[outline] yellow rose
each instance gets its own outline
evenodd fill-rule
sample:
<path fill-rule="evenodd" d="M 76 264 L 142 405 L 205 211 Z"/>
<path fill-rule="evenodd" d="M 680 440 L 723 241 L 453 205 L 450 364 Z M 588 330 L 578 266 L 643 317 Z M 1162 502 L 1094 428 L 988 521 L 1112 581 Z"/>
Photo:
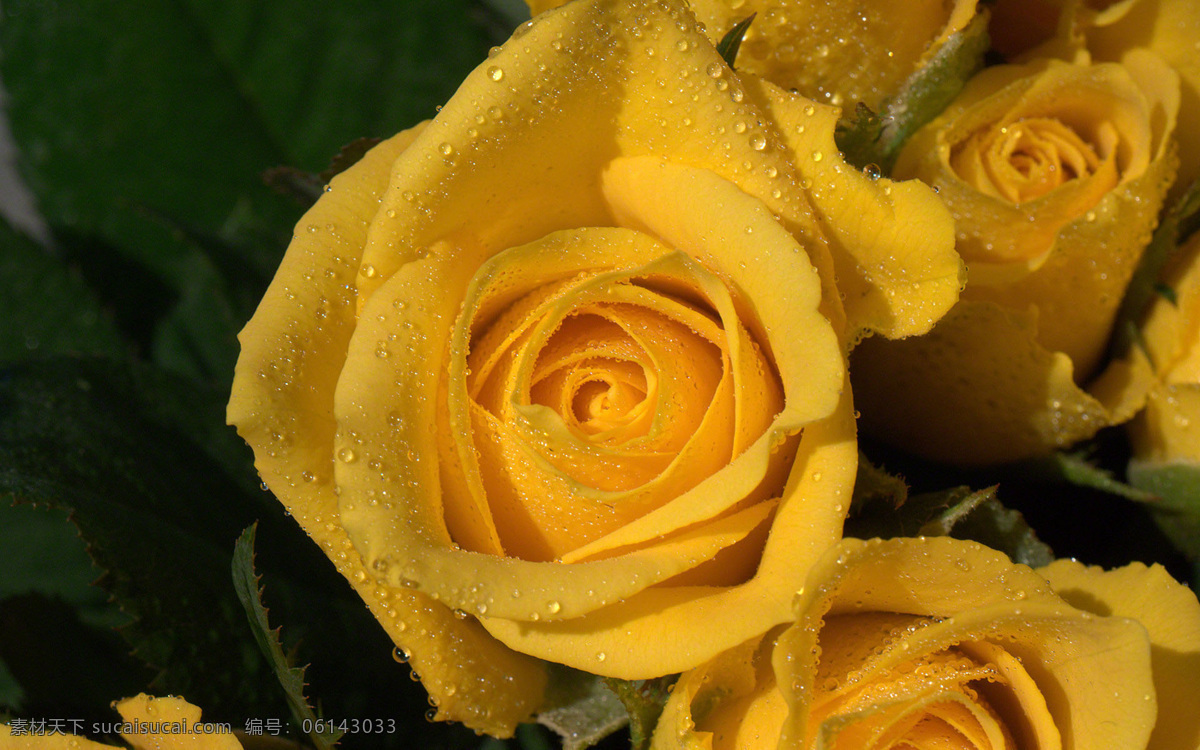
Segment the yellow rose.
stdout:
<path fill-rule="evenodd" d="M 177 697 L 154 697 L 141 694 L 112 704 L 122 719 L 102 728 L 104 734 L 117 733 L 135 750 L 242 750 L 243 746 L 235 735 L 223 725 L 201 722 L 201 709 Z M 28 726 L 0 724 L 0 747 L 4 750 L 111 750 L 113 746 L 92 741 L 69 733 L 72 727 L 70 723 L 54 733 L 31 732 Z"/>
<path fill-rule="evenodd" d="M 926 337 L 900 342 L 868 341 L 857 351 L 853 370 L 866 430 L 926 457 L 967 464 L 995 463 L 1040 455 L 1089 437 L 1102 427 L 1127 420 L 1140 406 L 1149 374 L 1143 358 L 1119 361 L 1098 375 L 1120 300 L 1153 230 L 1174 169 L 1171 135 L 1178 103 L 1177 76 L 1153 54 L 1132 52 L 1122 64 L 1075 65 L 1052 60 L 989 68 L 978 74 L 946 112 L 911 138 L 898 159 L 895 175 L 920 178 L 935 187 L 956 218 L 957 246 L 968 265 L 968 284 L 957 307 Z"/>
<path fill-rule="evenodd" d="M 729 70 L 681 2 L 575 2 L 525 25 L 473 73 L 432 121 L 385 141 L 337 179 L 304 219 L 260 308 L 245 330 L 228 416 L 253 448 L 262 478 L 358 591 L 437 702 L 439 717 L 503 736 L 542 705 L 549 661 L 622 678 L 652 677 L 684 670 L 789 618 L 790 584 L 839 536 L 855 472 L 856 440 L 843 351 L 865 329 L 901 336 L 926 330 L 955 300 L 961 273 L 948 214 L 925 185 L 868 179 L 842 162 L 832 144 L 836 112 Z M 832 278 L 841 267 L 852 294 L 843 308 Z"/>
<path fill-rule="evenodd" d="M 1176 295 L 1173 301 L 1161 297 L 1155 300 L 1143 324 L 1142 336 L 1155 370 L 1156 379 L 1144 409 L 1129 424 L 1133 453 L 1127 472 L 1131 483 L 1160 496 L 1160 501 L 1152 505 L 1165 532 L 1184 549 L 1194 549 L 1200 534 L 1200 521 L 1197 492 L 1200 485 L 1200 234 L 1193 234 L 1172 260 L 1162 279 Z"/>
<path fill-rule="evenodd" d="M 978 544 L 943 538 L 842 541 L 814 567 L 797 597 L 796 622 L 788 628 L 746 643 L 683 675 L 676 685 L 656 730 L 652 748 L 780 749 L 839 748 L 972 748 L 976 750 L 1056 749 L 1192 750 L 1200 744 L 1200 717 L 1195 710 L 1200 688 L 1200 606 L 1191 590 L 1171 579 L 1162 568 L 1137 564 L 1109 572 L 1061 560 L 1036 572 Z"/>
<path fill-rule="evenodd" d="M 997 49 L 1008 56 L 1040 54 L 1060 56 L 1070 60 L 1082 49 L 1095 61 L 1119 61 L 1128 51 L 1139 48 L 1149 49 L 1159 55 L 1179 74 L 1181 81 L 1181 105 L 1178 117 L 1177 139 L 1179 143 L 1180 164 L 1177 185 L 1180 190 L 1200 176 L 1200 54 L 1195 43 L 1200 37 L 1200 5 L 1193 0 L 1121 0 L 1102 2 L 1091 0 L 997 0 L 989 29 Z"/>
<path fill-rule="evenodd" d="M 850 106 L 861 101 L 878 112 L 884 99 L 897 93 L 907 78 L 919 69 L 949 36 L 963 29 L 976 13 L 976 0 L 913 0 L 904 4 L 902 13 L 894 3 L 877 1 L 864 3 L 820 2 L 805 0 L 692 0 L 691 7 L 716 42 L 736 24 L 755 14 L 738 53 L 737 69 L 755 74 L 779 86 L 836 106 Z M 534 14 L 562 4 L 565 0 L 527 0 Z"/>

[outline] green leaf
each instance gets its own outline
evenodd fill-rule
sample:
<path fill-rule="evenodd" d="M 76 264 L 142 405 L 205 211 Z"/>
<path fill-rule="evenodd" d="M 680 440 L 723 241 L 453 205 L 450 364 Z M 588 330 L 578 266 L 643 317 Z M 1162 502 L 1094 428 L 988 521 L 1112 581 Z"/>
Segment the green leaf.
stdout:
<path fill-rule="evenodd" d="M 964 486 L 938 491 L 912 495 L 903 506 L 896 508 L 877 502 L 847 520 L 845 536 L 858 538 L 923 536 L 949 536 L 976 541 L 1005 553 L 1015 561 L 1033 566 L 1048 564 L 1054 557 L 1050 548 L 1040 541 L 1018 511 L 1006 508 L 996 499 L 996 487 L 976 490 Z"/>
<path fill-rule="evenodd" d="M 1128 479 L 1133 486 L 1154 496 L 1156 501 L 1148 504 L 1159 526 L 1177 547 L 1186 553 L 1197 567 L 1197 580 L 1200 581 L 1200 466 L 1190 463 L 1156 463 L 1135 460 L 1130 462 L 1127 471 Z"/>
<path fill-rule="evenodd" d="M 261 600 L 260 578 L 254 571 L 254 540 L 257 524 L 251 524 L 236 541 L 232 562 L 232 571 L 234 586 L 260 650 L 271 666 L 285 694 L 295 725 L 320 727 L 319 717 L 309 705 L 304 693 L 304 668 L 293 667 L 280 642 L 280 628 L 270 629 L 267 610 Z M 308 735 L 319 750 L 331 749 L 341 737 L 342 732 L 311 731 Z"/>
<path fill-rule="evenodd" d="M 319 3 L 299 7 L 284 0 L 257 2 L 174 0 L 142 6 L 128 3 L 67 3 L 48 6 L 39 0 L 19 0 L 5 5 L 6 20 L 0 26 L 0 75 L 9 94 L 8 109 L 22 173 L 57 238 L 69 234 L 75 243 L 106 247 L 159 280 L 177 304 L 153 339 L 162 363 L 227 384 L 236 334 L 246 316 L 237 285 L 265 263 L 274 268 L 299 213 L 262 183 L 261 172 L 278 164 L 316 170 L 343 144 L 362 136 L 389 135 L 430 116 L 484 56 L 492 39 L 470 0 L 404 0 L 367 4 Z M 222 239 L 242 252 L 245 266 L 224 267 L 175 229 L 179 226 Z M 161 309 L 163 299 L 144 300 L 151 311 Z"/>
<path fill-rule="evenodd" d="M 106 354 L 120 358 L 129 352 L 109 314 L 101 306 L 77 267 L 72 267 L 32 240 L 16 231 L 6 222 L 0 220 L 0 319 L 5 322 L 0 328 L 0 363 L 14 361 L 35 355 L 42 356 L 65 353 Z"/>
<path fill-rule="evenodd" d="M 890 172 L 902 147 L 918 129 L 935 118 L 958 96 L 965 84 L 983 65 L 984 56 L 990 46 L 987 31 L 988 14 L 984 12 L 977 15 L 965 28 L 949 37 L 937 50 L 929 61 L 911 75 L 897 94 L 885 102 L 879 116 L 864 107 L 857 107 L 852 120 L 841 123 L 835 135 L 839 147 L 848 162 L 860 168 L 875 165 L 885 173 Z"/>
<path fill-rule="evenodd" d="M 214 431 L 236 440 L 220 423 L 222 399 L 155 370 L 103 360 L 61 357 L 10 368 L 0 378 L 0 496 L 70 509 L 94 563 L 104 572 L 98 582 L 134 620 L 121 630 L 139 658 L 159 671 L 153 689 L 184 695 L 218 719 L 241 721 L 246 715 L 273 715 L 280 706 L 274 680 L 259 657 L 228 575 L 231 543 L 265 509 L 263 498 L 242 476 L 229 473 L 246 459 L 225 454 L 231 446 Z"/>
<path fill-rule="evenodd" d="M 124 624 L 128 619 L 109 603 L 103 591 L 92 584 L 101 571 L 94 567 L 85 550 L 85 544 L 67 512 L 60 509 L 21 504 L 8 507 L 0 506 L 0 549 L 5 550 L 5 564 L 0 567 L 0 598 L 36 592 L 69 603 L 85 623 L 99 627 L 112 628 Z"/>
<path fill-rule="evenodd" d="M 552 672 L 549 706 L 537 714 L 537 723 L 549 728 L 560 736 L 564 750 L 586 750 L 630 723 L 630 717 L 622 700 L 606 685 L 606 681 L 596 676 L 564 668 L 554 668 Z"/>
<path fill-rule="evenodd" d="M 721 39 L 716 46 L 717 51 L 729 66 L 731 70 L 736 69 L 735 63 L 737 55 L 744 37 L 757 14 L 754 13 L 734 25 Z"/>
<path fill-rule="evenodd" d="M 1039 474 L 1049 474 L 1050 478 L 1075 485 L 1094 489 L 1137 502 L 1153 502 L 1156 498 L 1154 494 L 1117 480 L 1112 472 L 1092 462 L 1085 451 L 1060 451 L 1035 466 L 1030 466 L 1030 470 Z"/>
<path fill-rule="evenodd" d="M 1109 348 L 1109 359 L 1120 359 L 1135 345 L 1145 350 L 1141 337 L 1141 323 L 1156 295 L 1161 294 L 1164 286 L 1161 282 L 1162 272 L 1176 252 L 1189 226 L 1200 218 L 1200 180 L 1196 180 L 1163 216 L 1142 256 L 1126 290 L 1114 322 L 1113 335 Z"/>

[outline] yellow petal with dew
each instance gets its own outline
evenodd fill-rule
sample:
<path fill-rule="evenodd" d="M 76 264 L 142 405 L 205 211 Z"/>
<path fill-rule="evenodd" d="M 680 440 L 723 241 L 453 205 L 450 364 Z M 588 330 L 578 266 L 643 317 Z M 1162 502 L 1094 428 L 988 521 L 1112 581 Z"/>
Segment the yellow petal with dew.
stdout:
<path fill-rule="evenodd" d="M 439 714 L 498 736 L 511 735 L 517 723 L 531 715 L 541 701 L 546 678 L 542 664 L 503 648 L 476 625 L 454 618 L 450 609 L 408 589 L 377 585 L 340 524 L 334 483 L 335 443 L 334 391 L 357 320 L 351 289 L 372 216 L 386 187 L 390 165 L 419 136 L 420 127 L 385 141 L 332 181 L 329 191 L 300 221 L 293 244 L 256 314 L 239 336 L 242 346 L 227 418 L 255 450 L 257 470 L 295 519 L 320 546 L 363 599 L 398 648 L 410 652 L 413 666 L 423 674 L 426 688 L 439 702 Z M 441 660 L 447 652 L 457 658 Z"/>
<path fill-rule="evenodd" d="M 485 617 L 484 624 L 493 635 L 523 652 L 549 656 L 596 673 L 628 679 L 641 679 L 685 670 L 722 651 L 791 619 L 791 601 L 804 572 L 840 535 L 841 520 L 848 506 L 847 481 L 856 474 L 857 458 L 852 401 L 847 388 L 834 416 L 806 427 L 794 465 L 770 525 L 770 531 L 754 578 L 735 586 L 654 587 L 573 621 L 521 623 Z M 653 659 L 634 646 L 641 641 L 654 644 Z M 695 629 L 695 623 L 710 622 L 719 617 L 723 627 Z M 688 631 L 687 639 L 669 635 Z"/>
<path fill-rule="evenodd" d="M 853 680 L 862 683 L 919 655 L 936 653 L 970 640 L 1001 644 L 1006 652 L 1018 659 L 1040 690 L 1045 705 L 1068 748 L 1114 741 L 1120 746 L 1141 747 L 1155 722 L 1149 644 L 1142 626 L 1129 619 L 1101 618 L 1076 610 L 1057 597 L 1043 577 L 978 544 L 945 538 L 870 540 L 844 540 L 813 567 L 798 605 L 797 623 L 782 634 L 774 657 L 777 675 L 792 707 L 784 741 L 799 742 L 808 732 L 809 700 L 816 683 L 821 624 L 831 615 L 850 615 L 860 612 L 897 613 L 929 618 L 920 626 L 883 645 L 883 651 L 853 672 Z M 1118 711 L 1129 720 L 1112 729 L 1104 719 Z M 1115 688 L 1098 692 L 1094 686 L 1100 681 Z"/>
<path fill-rule="evenodd" d="M 157 698 L 144 694 L 113 703 L 115 708 L 123 720 L 135 731 L 121 732 L 121 736 L 136 750 L 241 750 L 242 746 L 230 730 L 222 731 L 222 725 L 211 725 L 215 729 L 210 733 L 195 730 L 201 722 L 201 709 L 177 697 Z M 150 731 L 138 731 L 138 727 L 143 724 L 148 725 Z M 155 727 L 171 728 L 156 732 Z"/>
<path fill-rule="evenodd" d="M 834 133 L 839 115 L 838 109 L 815 103 L 760 81 L 746 84 L 774 119 L 796 157 L 802 184 L 807 185 L 824 233 L 830 237 L 838 288 L 846 310 L 849 342 L 853 343 L 870 331 L 892 339 L 924 334 L 954 304 L 965 281 L 965 269 L 954 248 L 953 223 L 944 205 L 929 187 L 914 180 L 900 181 L 874 178 L 846 164 L 835 144 Z"/>
<path fill-rule="evenodd" d="M 962 1 L 921 0 L 907 4 L 901 14 L 886 2 L 844 3 L 810 3 L 791 0 L 696 0 L 691 5 L 716 42 L 741 20 L 756 14 L 738 51 L 737 67 L 816 101 L 852 109 L 860 101 L 877 111 L 950 35 L 962 29 L 975 14 L 975 3 Z"/>
<path fill-rule="evenodd" d="M 1195 710 L 1195 697 L 1200 694 L 1200 603 L 1190 589 L 1172 579 L 1161 566 L 1136 563 L 1109 571 L 1067 560 L 1058 560 L 1039 571 L 1051 584 L 1059 595 L 1078 608 L 1100 615 L 1136 620 L 1144 626 L 1149 636 L 1154 684 L 1158 713 L 1148 748 L 1152 750 L 1200 746 L 1200 717 Z"/>

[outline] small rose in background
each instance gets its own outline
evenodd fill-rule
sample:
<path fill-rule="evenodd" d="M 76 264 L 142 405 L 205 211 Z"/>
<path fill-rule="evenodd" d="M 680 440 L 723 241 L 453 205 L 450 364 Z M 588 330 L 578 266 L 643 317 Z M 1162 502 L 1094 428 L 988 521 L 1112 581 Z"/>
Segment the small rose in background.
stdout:
<path fill-rule="evenodd" d="M 796 623 L 744 644 L 683 675 L 671 695 L 653 740 L 654 749 L 684 748 L 945 747 L 984 749 L 1117 747 L 1130 749 L 1189 750 L 1200 742 L 1200 719 L 1193 710 L 1200 687 L 1200 606 L 1193 593 L 1159 568 L 1135 564 L 1109 572 L 1061 559 L 1036 572 L 978 544 L 942 537 L 862 541 L 847 539 L 821 559 L 796 596 Z"/>

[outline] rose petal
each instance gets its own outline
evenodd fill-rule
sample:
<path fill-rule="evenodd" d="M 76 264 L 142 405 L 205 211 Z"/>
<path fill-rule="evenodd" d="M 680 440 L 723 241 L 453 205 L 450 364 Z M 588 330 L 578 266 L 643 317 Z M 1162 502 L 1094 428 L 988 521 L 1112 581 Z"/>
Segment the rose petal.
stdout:
<path fill-rule="evenodd" d="M 1120 61 L 1131 50 L 1144 48 L 1158 54 L 1179 74 L 1182 85 L 1176 137 L 1179 144 L 1180 166 L 1175 193 L 1180 191 L 1200 175 L 1200 55 L 1196 54 L 1195 42 L 1200 36 L 1200 10 L 1192 0 L 1126 0 L 1112 3 L 1097 16 L 1085 33 L 1087 47 L 1097 61 Z"/>
<path fill-rule="evenodd" d="M 1041 319 L 1015 313 L 993 303 L 962 301 L 927 336 L 898 342 L 867 340 L 855 351 L 853 362 L 854 382 L 867 430 L 925 455 L 962 464 L 982 464 L 1019 459 L 1084 439 L 1114 419 L 1097 400 L 1075 384 L 1073 365 L 1065 355 L 1047 351 L 1036 342 L 1036 327 Z"/>
<path fill-rule="evenodd" d="M 823 232 L 830 237 L 838 289 L 842 296 L 848 320 L 847 338 L 852 344 L 868 332 L 877 332 L 890 339 L 924 334 L 954 304 L 965 281 L 965 268 L 954 248 L 953 225 L 942 202 L 928 187 L 915 181 L 872 180 L 845 162 L 833 141 L 840 110 L 812 103 L 761 81 L 747 84 L 776 122 L 799 161 L 802 184 L 811 186 L 812 201 L 819 215 Z"/>
<path fill-rule="evenodd" d="M 736 23 L 753 14 L 757 14 L 739 50 L 737 66 L 786 89 L 795 90 L 812 99 L 850 108 L 859 100 L 878 112 L 886 99 L 896 94 L 905 80 L 921 66 L 947 37 L 963 28 L 975 14 L 975 3 L 962 1 L 923 0 L 906 4 L 901 14 L 886 2 L 866 2 L 853 4 L 800 2 L 793 0 L 695 0 L 693 7 L 716 41 Z"/>
<path fill-rule="evenodd" d="M 139 722 L 173 724 L 181 724 L 189 729 L 201 721 L 201 709 L 188 703 L 181 698 L 171 696 L 160 698 L 141 694 L 116 702 L 114 706 L 125 722 L 134 723 Z M 121 736 L 136 750 L 183 750 L 187 749 L 220 750 L 241 750 L 242 746 L 232 732 L 207 734 L 197 733 L 152 732 L 142 733 L 136 732 L 128 733 L 122 732 Z"/>
<path fill-rule="evenodd" d="M 734 587 L 651 587 L 627 599 L 571 621 L 522 623 L 484 617 L 483 623 L 494 636 L 525 653 L 545 655 L 592 672 L 628 679 L 639 679 L 679 671 L 759 634 L 764 622 L 769 627 L 789 620 L 796 582 L 837 537 L 848 499 L 844 494 L 847 480 L 855 474 L 857 463 L 853 405 L 847 389 L 833 417 L 806 427 L 792 471 L 773 520 L 757 572 L 751 580 Z M 640 643 L 653 643 L 654 663 L 648 663 Z M 720 623 L 720 627 L 693 628 L 696 622 Z M 689 638 L 676 637 L 679 632 L 689 632 Z"/>
<path fill-rule="evenodd" d="M 1058 560 L 1039 571 L 1065 600 L 1081 609 L 1105 616 L 1131 618 L 1141 623 L 1149 634 L 1155 693 L 1157 697 L 1158 715 L 1148 748 L 1152 750 L 1200 746 L 1200 715 L 1195 710 L 1195 699 L 1200 693 L 1200 604 L 1191 590 L 1175 581 L 1158 565 L 1148 567 L 1138 562 L 1110 572 L 1066 560 Z"/>
<path fill-rule="evenodd" d="M 514 653 L 488 637 L 476 623 L 455 619 L 450 609 L 407 589 L 377 586 L 340 524 L 334 484 L 334 391 L 356 321 L 352 296 L 348 291 L 366 236 L 367 226 L 385 188 L 389 166 L 414 140 L 420 128 L 402 133 L 371 150 L 361 161 L 333 180 L 330 191 L 302 219 L 292 246 L 257 312 L 240 335 L 242 347 L 227 416 L 255 451 L 257 469 L 294 517 L 347 578 L 398 647 L 412 651 L 412 665 L 423 674 L 427 690 L 439 700 L 439 715 L 464 721 L 498 736 L 511 735 L 517 723 L 528 717 L 540 701 L 546 681 L 544 669 L 536 660 Z M 454 659 L 441 660 L 444 653 L 456 654 Z"/>
<path fill-rule="evenodd" d="M 861 683 L 918 655 L 935 653 L 967 640 L 998 643 L 1021 662 L 1036 683 L 1067 746 L 1089 746 L 1111 742 L 1120 747 L 1142 747 L 1155 721 L 1149 646 L 1143 627 L 1131 620 L 1094 617 L 1065 605 L 1038 574 L 981 545 L 945 538 L 843 541 L 811 569 L 808 584 L 799 600 L 796 624 L 780 635 L 774 659 L 777 676 L 792 708 L 783 741 L 800 742 L 808 730 L 810 699 L 816 684 L 818 647 L 822 621 L 830 615 L 860 612 L 889 612 L 939 618 L 898 639 L 853 673 Z M 1103 720 L 1114 714 L 1124 717 L 1119 727 Z M 1095 690 L 1097 683 L 1113 688 Z"/>

